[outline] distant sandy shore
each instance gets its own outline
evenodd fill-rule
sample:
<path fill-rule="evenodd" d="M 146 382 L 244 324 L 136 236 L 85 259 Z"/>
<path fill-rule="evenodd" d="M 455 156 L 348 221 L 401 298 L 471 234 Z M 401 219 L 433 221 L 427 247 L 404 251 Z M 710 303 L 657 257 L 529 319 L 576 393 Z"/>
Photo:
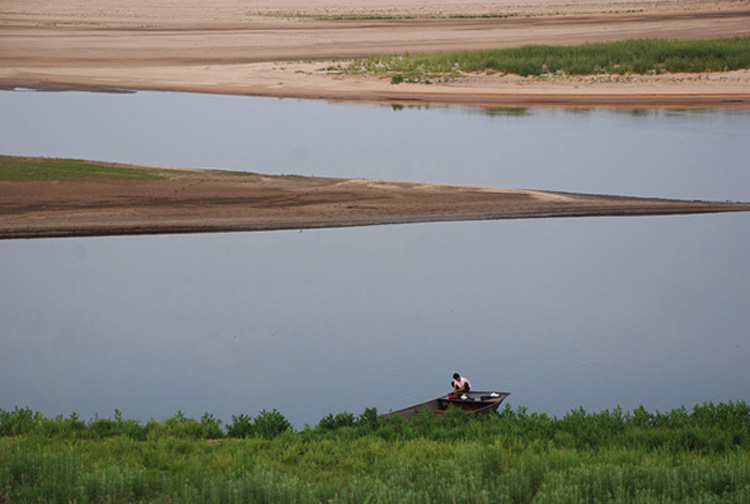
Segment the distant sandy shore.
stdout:
<path fill-rule="evenodd" d="M 404 223 L 550 217 L 660 215 L 738 211 L 750 211 L 750 203 L 704 202 L 610 196 L 383 181 L 287 176 L 267 176 L 207 170 L 150 169 L 160 174 L 159 180 L 134 180 L 121 177 L 27 181 L 0 181 L 0 239 L 141 234 L 227 232 L 338 227 Z M 143 167 L 116 165 L 135 170 Z"/>
<path fill-rule="evenodd" d="M 461 2 L 454 0 L 211 0 L 152 1 L 148 0 L 4 0 L 0 5 L 0 88 L 169 90 L 285 97 L 408 102 L 472 103 L 501 106 L 534 105 L 717 106 L 750 106 L 750 71 L 688 75 L 527 78 L 505 75 L 472 75 L 442 84 L 397 84 L 370 76 L 338 75 L 326 70 L 329 61 L 379 53 L 425 52 L 518 46 L 531 43 L 566 44 L 639 38 L 706 38 L 750 35 L 750 0 L 620 0 L 518 0 Z"/>

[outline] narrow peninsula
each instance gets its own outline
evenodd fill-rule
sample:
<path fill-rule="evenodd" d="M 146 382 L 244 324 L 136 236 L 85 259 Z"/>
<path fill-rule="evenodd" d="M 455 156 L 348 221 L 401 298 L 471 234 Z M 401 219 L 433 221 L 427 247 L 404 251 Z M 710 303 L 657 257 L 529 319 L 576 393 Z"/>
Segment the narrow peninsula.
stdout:
<path fill-rule="evenodd" d="M 0 239 L 26 238 L 285 230 L 448 221 L 595 216 L 628 216 L 750 211 L 750 203 L 693 201 L 511 189 L 352 179 L 262 175 L 240 172 L 177 169 L 58 159 L 0 156 Z"/>

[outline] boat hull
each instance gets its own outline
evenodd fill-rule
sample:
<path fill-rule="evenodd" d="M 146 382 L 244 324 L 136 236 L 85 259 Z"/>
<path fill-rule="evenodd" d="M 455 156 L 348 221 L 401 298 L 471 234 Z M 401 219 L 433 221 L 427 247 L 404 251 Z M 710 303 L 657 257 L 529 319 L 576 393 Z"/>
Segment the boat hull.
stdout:
<path fill-rule="evenodd" d="M 465 413 L 473 415 L 482 414 L 486 414 L 497 410 L 500 405 L 510 394 L 509 392 L 477 391 L 473 391 L 459 396 L 447 395 L 422 403 L 392 412 L 382 416 L 398 415 L 405 418 L 413 418 L 421 412 L 425 410 L 437 415 L 442 415 L 446 413 L 451 406 L 459 409 Z"/>

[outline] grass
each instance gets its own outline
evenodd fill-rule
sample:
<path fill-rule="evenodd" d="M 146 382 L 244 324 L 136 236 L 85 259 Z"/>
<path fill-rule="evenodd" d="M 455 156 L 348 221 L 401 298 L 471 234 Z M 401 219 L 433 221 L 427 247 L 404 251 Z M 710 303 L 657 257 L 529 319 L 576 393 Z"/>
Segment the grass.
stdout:
<path fill-rule="evenodd" d="M 472 14 L 406 14 L 362 13 L 358 14 L 354 13 L 334 14 L 317 14 L 294 12 L 289 12 L 265 13 L 256 12 L 246 14 L 250 16 L 303 19 L 309 19 L 319 21 L 390 21 L 413 20 L 448 19 L 483 19 L 506 18 L 520 16 L 518 13 L 512 13 L 492 12 Z"/>
<path fill-rule="evenodd" d="M 468 14 L 448 14 L 446 17 L 450 19 L 500 19 L 504 18 L 517 17 L 521 16 L 521 14 L 512 12 L 508 13 L 498 12 L 486 12 L 488 13 Z M 526 17 L 532 17 L 532 14 L 527 14 Z"/>
<path fill-rule="evenodd" d="M 675 409 L 665 413 L 647 411 L 642 407 L 627 413 L 619 409 L 590 413 L 578 408 L 559 418 L 508 407 L 494 415 L 473 419 L 456 410 L 441 417 L 424 414 L 410 421 L 395 417 L 383 418 L 370 408 L 358 416 L 349 413 L 329 414 L 315 426 L 295 432 L 280 412 L 264 410 L 254 418 L 241 414 L 222 430 L 220 421 L 207 413 L 198 421 L 179 413 L 163 422 L 124 420 L 117 410 L 114 419 L 47 418 L 26 408 L 0 412 L 0 502 L 154 502 L 393 503 L 469 502 L 550 503 L 609 502 L 665 503 L 690 502 L 742 503 L 750 500 L 750 407 L 742 401 Z"/>
<path fill-rule="evenodd" d="M 683 72 L 694 73 L 736 70 L 750 68 L 750 37 L 704 40 L 672 40 L 656 39 L 590 44 L 574 46 L 550 46 L 534 45 L 517 48 L 491 50 L 459 51 L 447 53 L 419 55 L 376 55 L 331 67 L 331 71 L 372 74 L 390 78 L 393 83 L 406 82 L 431 82 L 435 80 L 455 77 L 467 73 L 498 73 L 515 74 L 523 76 L 561 75 L 638 74 L 642 75 Z"/>
<path fill-rule="evenodd" d="M 88 178 L 101 179 L 155 180 L 167 178 L 154 169 L 141 168 L 79 160 L 68 159 L 38 158 L 7 156 L 0 155 L 0 180 L 10 181 L 41 180 L 84 179 Z"/>

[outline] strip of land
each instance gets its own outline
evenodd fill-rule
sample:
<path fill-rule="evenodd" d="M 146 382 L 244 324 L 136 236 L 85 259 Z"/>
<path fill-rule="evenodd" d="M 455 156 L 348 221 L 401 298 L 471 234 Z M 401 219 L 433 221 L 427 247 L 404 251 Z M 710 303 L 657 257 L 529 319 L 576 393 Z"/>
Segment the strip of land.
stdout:
<path fill-rule="evenodd" d="M 750 211 L 750 203 L 707 202 L 474 187 L 365 180 L 262 175 L 208 170 L 182 170 L 103 163 L 65 162 L 65 171 L 58 171 L 45 159 L 1 156 L 0 161 L 0 239 L 25 238 L 182 233 L 228 232 L 320 228 L 426 222 L 551 217 L 657 215 L 743 211 Z M 13 173 L 17 165 L 23 165 L 23 174 L 17 178 Z"/>
<path fill-rule="evenodd" d="M 444 83 L 393 85 L 389 80 L 370 75 L 342 75 L 328 70 L 331 61 L 376 54 L 428 53 L 453 50 L 515 47 L 528 44 L 566 45 L 640 38 L 699 39 L 750 35 L 750 0 L 686 0 L 664 1 L 626 0 L 536 0 L 459 2 L 454 0 L 404 0 L 396 3 L 383 0 L 232 0 L 167 2 L 103 0 L 4 0 L 0 6 L 0 88 L 116 90 L 169 90 L 284 97 L 401 102 L 434 102 L 516 106 L 521 105 L 750 106 L 750 71 L 717 72 L 708 74 L 523 78 L 511 75 L 470 74 Z"/>

